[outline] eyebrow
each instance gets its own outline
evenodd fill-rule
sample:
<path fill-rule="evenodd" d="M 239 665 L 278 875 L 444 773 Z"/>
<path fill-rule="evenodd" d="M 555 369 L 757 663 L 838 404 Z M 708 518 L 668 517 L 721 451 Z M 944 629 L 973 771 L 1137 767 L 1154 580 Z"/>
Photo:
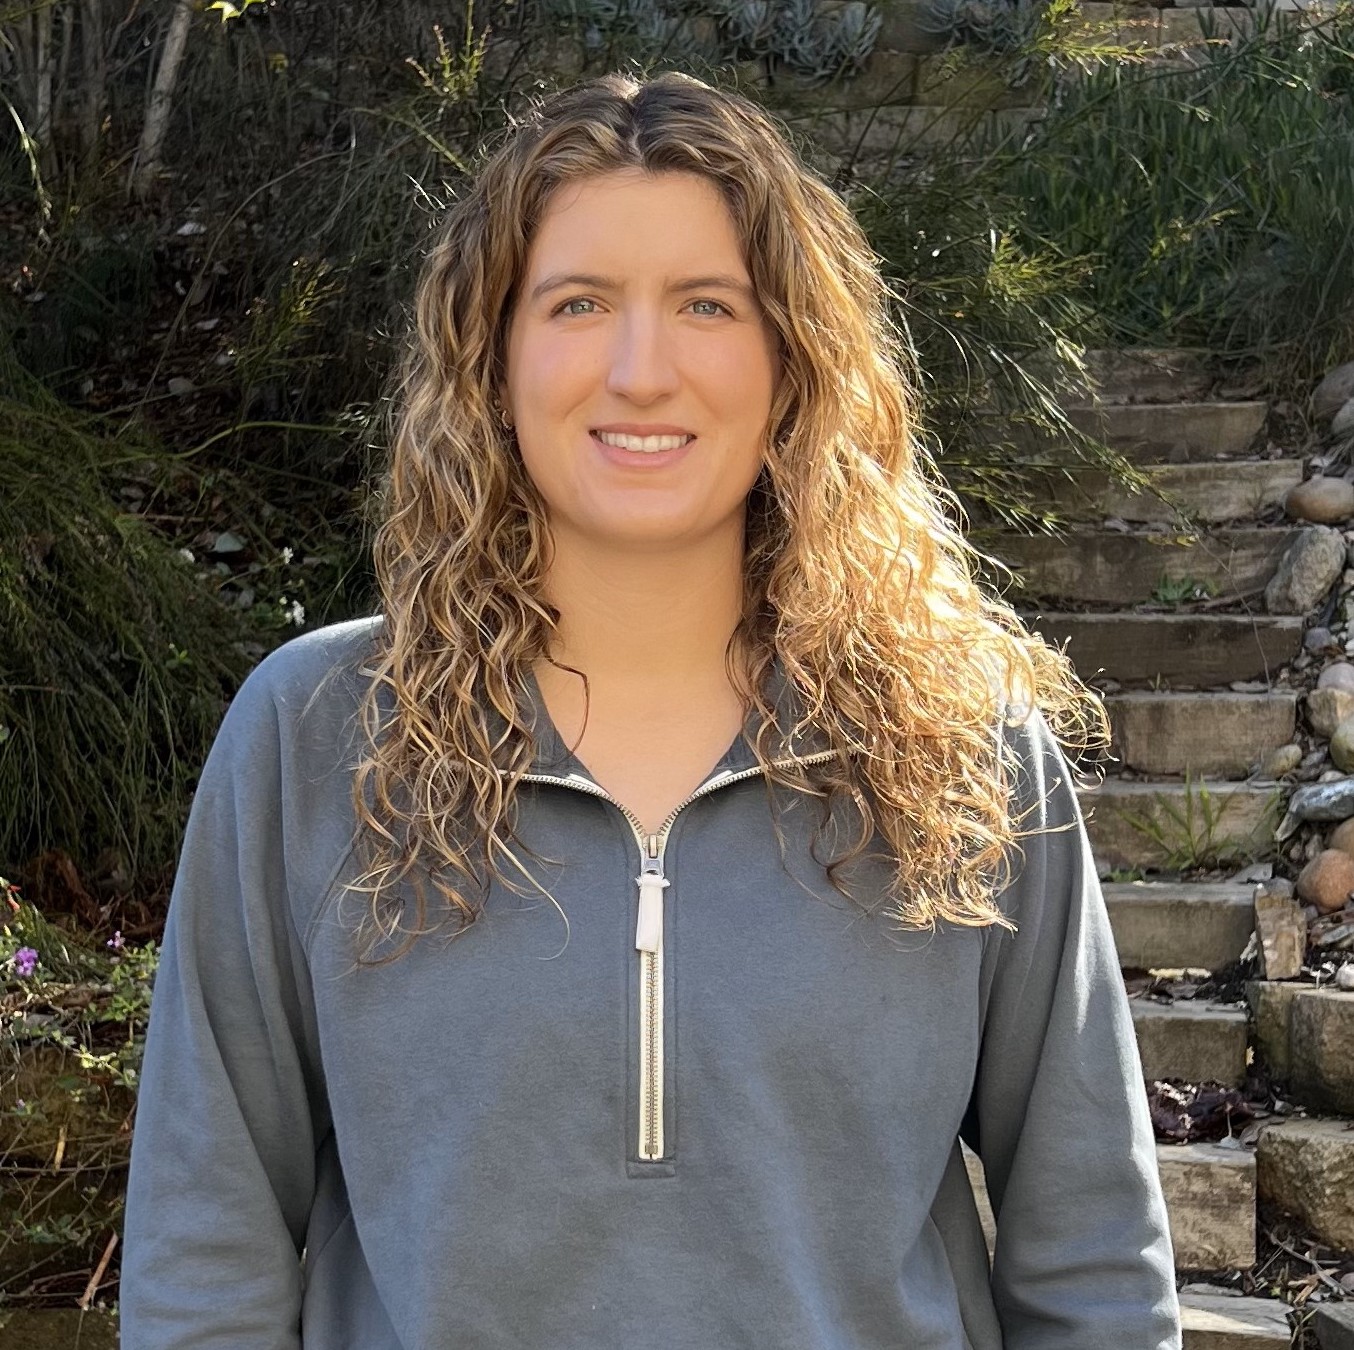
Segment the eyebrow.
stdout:
<path fill-rule="evenodd" d="M 599 290 L 621 290 L 621 283 L 615 279 L 594 274 L 571 273 L 549 275 L 530 292 L 530 302 L 535 302 L 550 292 L 568 286 L 579 286 Z M 756 300 L 752 287 L 729 274 L 712 274 L 704 276 L 685 278 L 672 284 L 670 291 L 678 293 L 707 289 L 724 289 L 732 291 L 751 301 Z"/>

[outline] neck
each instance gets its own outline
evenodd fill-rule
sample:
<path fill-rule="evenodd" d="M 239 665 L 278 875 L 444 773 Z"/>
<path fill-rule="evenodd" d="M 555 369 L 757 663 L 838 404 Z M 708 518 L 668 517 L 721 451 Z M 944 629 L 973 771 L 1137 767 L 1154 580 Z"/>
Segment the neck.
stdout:
<path fill-rule="evenodd" d="M 574 536 L 555 536 L 555 551 L 547 581 L 547 595 L 562 615 L 549 655 L 556 664 L 583 670 L 594 688 L 645 690 L 661 697 L 663 691 L 725 685 L 725 651 L 742 612 L 742 529 L 725 537 L 658 552 L 620 554 Z"/>

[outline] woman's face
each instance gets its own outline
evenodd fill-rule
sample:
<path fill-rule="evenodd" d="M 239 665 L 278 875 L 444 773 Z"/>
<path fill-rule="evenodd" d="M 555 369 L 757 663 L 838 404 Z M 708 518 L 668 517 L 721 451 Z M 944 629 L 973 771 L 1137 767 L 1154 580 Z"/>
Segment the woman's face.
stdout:
<path fill-rule="evenodd" d="M 632 550 L 657 550 L 743 529 L 745 499 L 759 473 L 763 440 L 780 371 L 776 334 L 760 311 L 731 214 L 714 182 L 691 173 L 624 170 L 567 184 L 556 191 L 535 233 L 507 334 L 505 406 L 512 412 L 524 466 L 546 505 L 553 533 Z"/>

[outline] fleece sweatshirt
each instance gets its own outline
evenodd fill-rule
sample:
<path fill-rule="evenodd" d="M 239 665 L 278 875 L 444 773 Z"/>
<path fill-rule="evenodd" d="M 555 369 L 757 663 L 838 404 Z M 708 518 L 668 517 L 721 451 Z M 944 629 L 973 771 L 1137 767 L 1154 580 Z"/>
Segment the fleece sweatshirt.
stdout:
<path fill-rule="evenodd" d="M 902 932 L 868 909 L 891 875 L 884 856 L 862 859 L 845 878 L 864 906 L 842 899 L 810 852 L 818 801 L 767 783 L 744 731 L 660 836 L 645 837 L 560 740 L 532 680 L 524 709 L 539 738 L 530 778 L 520 785 L 519 837 L 542 861 L 518 855 L 557 902 L 493 885 L 482 918 L 452 943 L 430 935 L 385 968 L 354 968 L 351 932 L 358 910 L 350 775 L 361 748 L 355 716 L 376 621 L 359 621 L 296 638 L 260 664 L 232 703 L 200 780 L 184 842 L 153 996 L 130 1169 L 120 1306 L 123 1350 L 1111 1350 L 1164 1350 L 1181 1345 L 1171 1251 L 1136 1045 L 1105 909 L 1067 762 L 1040 713 L 1002 729 L 1028 836 L 1000 904 L 1018 926 Z M 990 1263 L 961 1152 L 961 1135 L 981 1157 L 998 1225 Z M 812 729 L 777 742 L 780 759 L 824 753 Z M 773 698 L 785 714 L 797 706 L 778 667 Z"/>

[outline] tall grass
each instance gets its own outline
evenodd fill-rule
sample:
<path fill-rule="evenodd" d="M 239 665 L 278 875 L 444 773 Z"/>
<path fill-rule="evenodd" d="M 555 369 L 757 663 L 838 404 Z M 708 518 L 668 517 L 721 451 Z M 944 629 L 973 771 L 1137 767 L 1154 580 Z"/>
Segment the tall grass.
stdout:
<path fill-rule="evenodd" d="M 1078 335 L 1099 345 L 1186 345 L 1261 364 L 1276 391 L 1298 390 L 1354 349 L 1354 99 L 1354 6 L 1345 3 L 1319 24 L 1303 28 L 1262 7 L 1254 36 L 1233 43 L 1201 45 L 1171 66 L 1109 62 L 1066 71 L 1054 105 L 1027 146 L 1002 152 L 994 167 L 1021 205 L 1018 233 L 1029 247 L 1087 260 L 1084 293 L 1091 316 Z"/>
<path fill-rule="evenodd" d="M 177 846 L 190 790 L 228 698 L 249 666 L 239 624 L 170 544 L 116 503 L 113 484 L 145 461 L 148 448 L 131 437 L 115 438 L 94 418 L 74 414 L 0 352 L 1 384 L 16 392 L 0 395 L 0 856 L 9 868 L 53 847 L 71 854 L 84 875 L 149 882 L 169 865 Z"/>

